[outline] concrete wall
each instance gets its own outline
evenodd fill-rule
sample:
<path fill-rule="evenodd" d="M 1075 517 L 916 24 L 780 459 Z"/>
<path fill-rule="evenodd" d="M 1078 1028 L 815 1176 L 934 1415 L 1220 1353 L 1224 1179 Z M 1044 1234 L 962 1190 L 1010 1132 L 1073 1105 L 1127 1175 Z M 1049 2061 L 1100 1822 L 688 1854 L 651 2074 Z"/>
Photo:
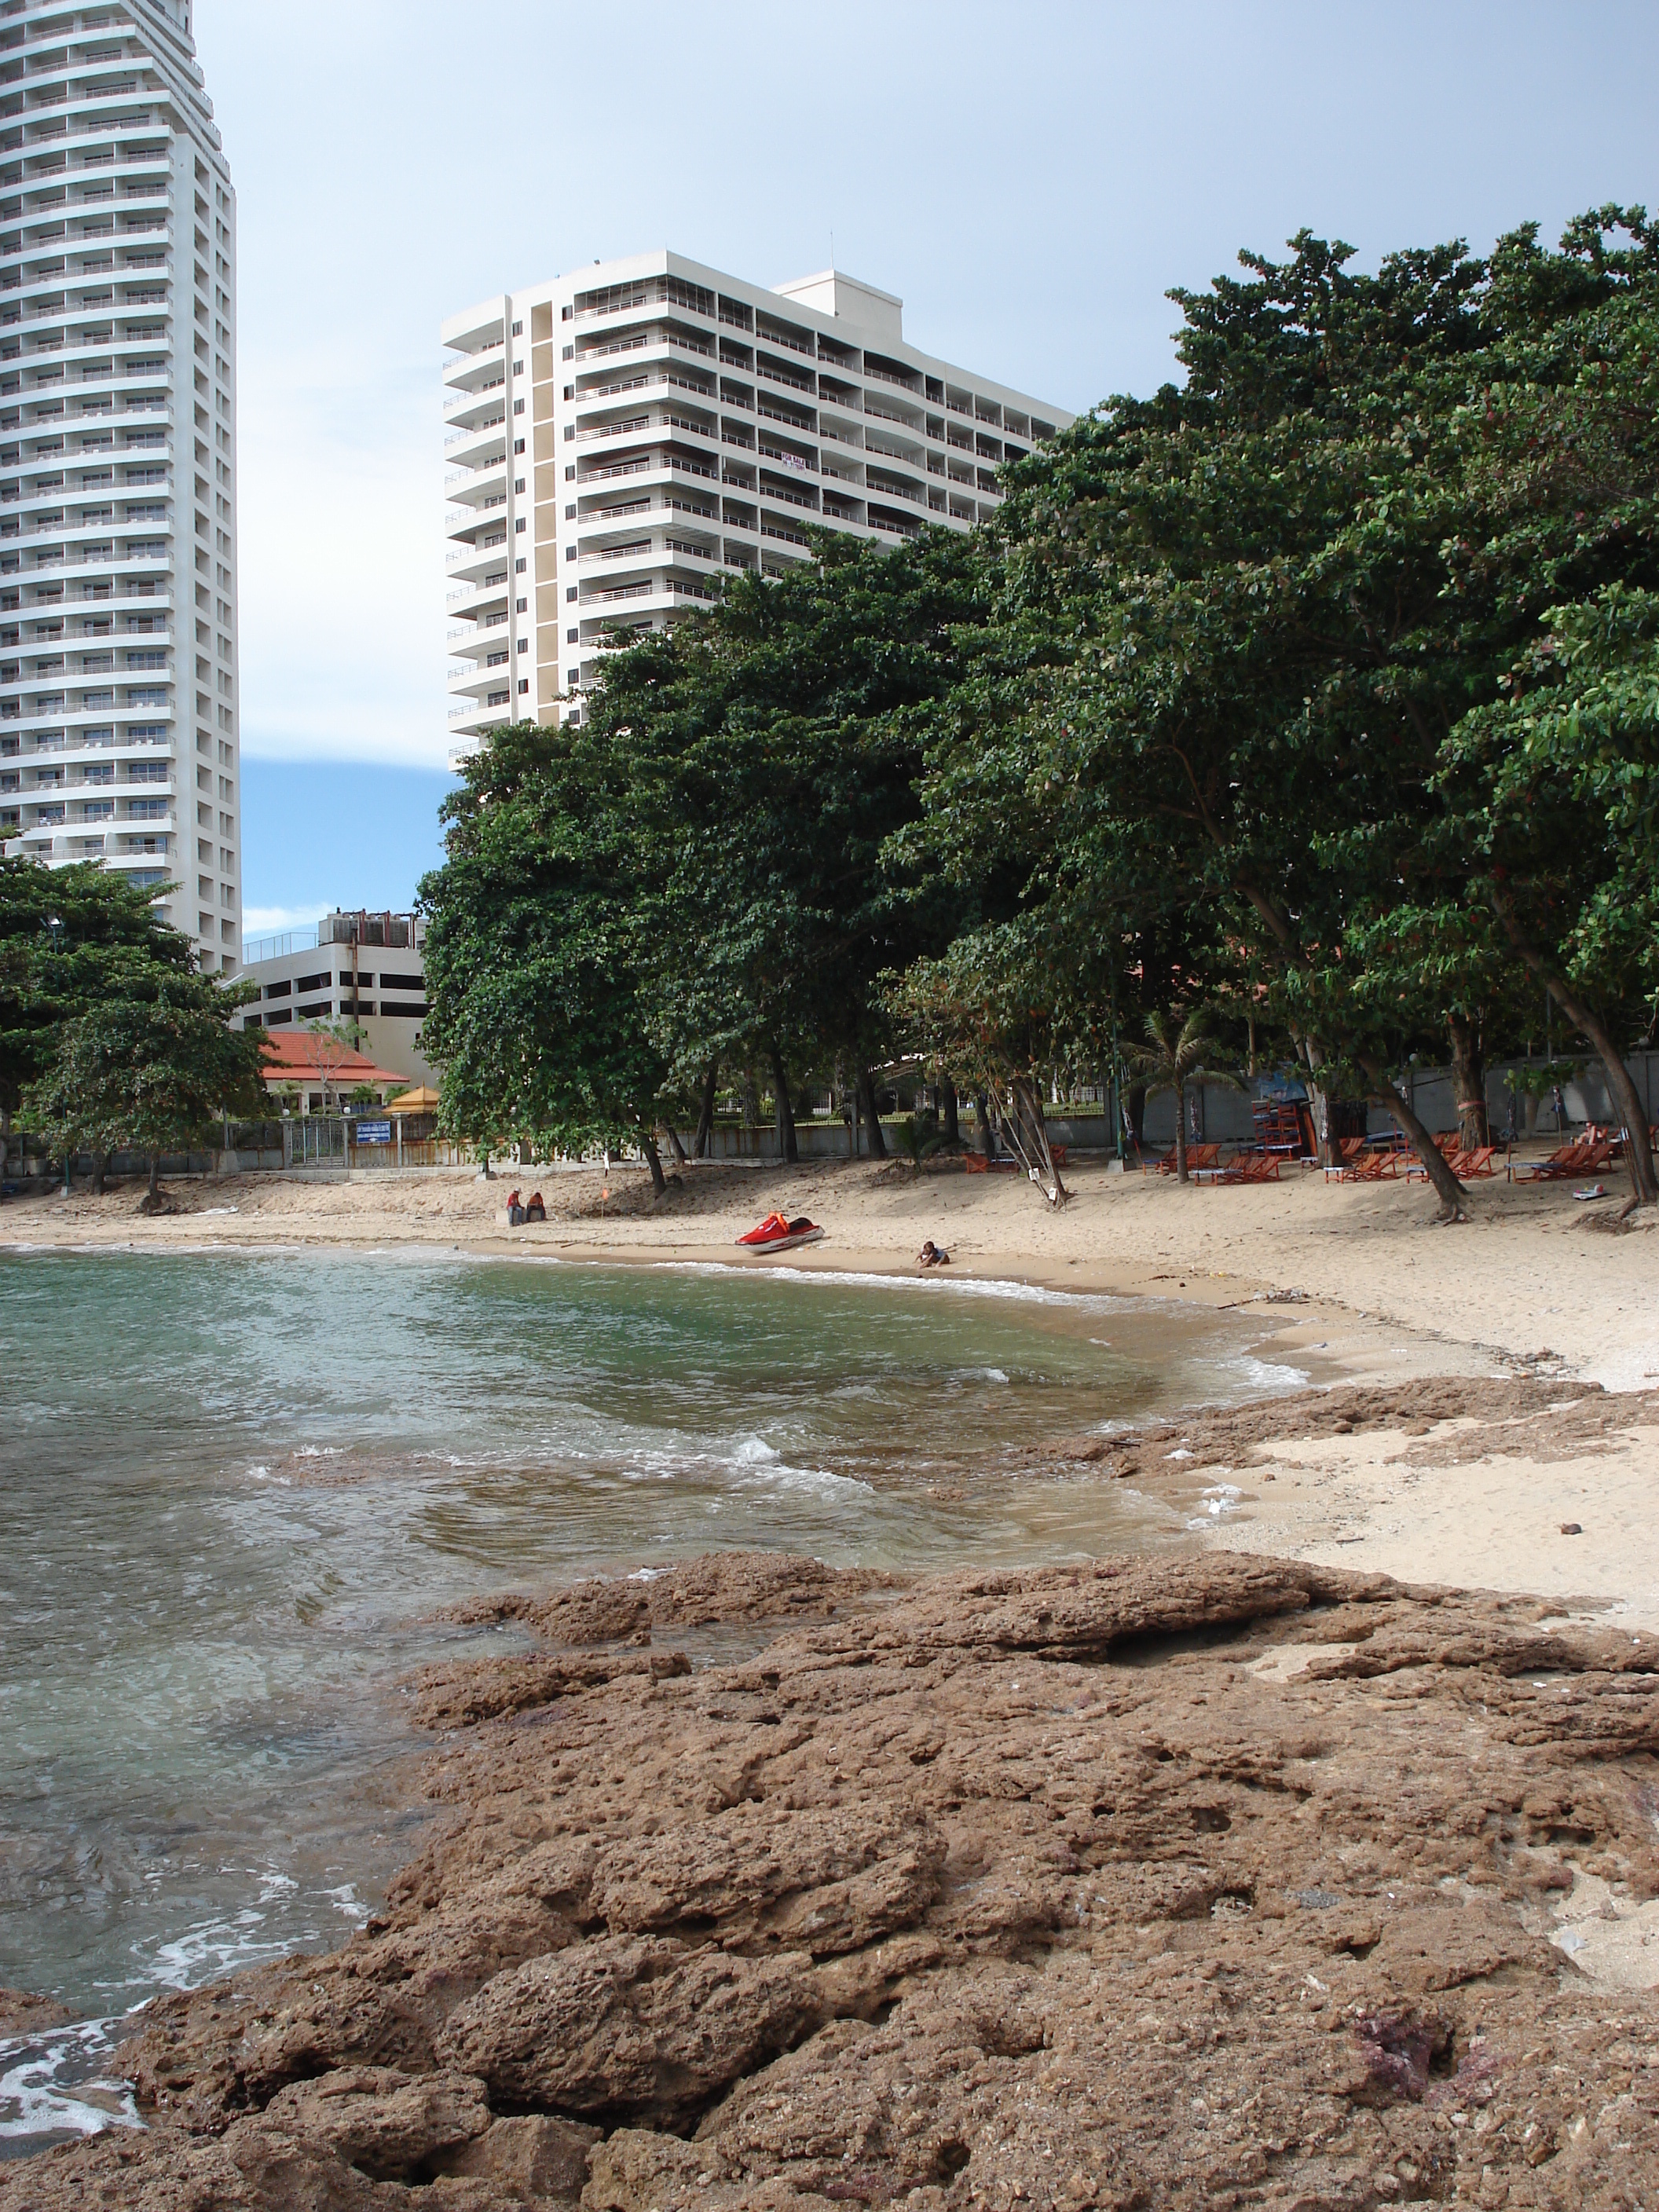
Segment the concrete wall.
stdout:
<path fill-rule="evenodd" d="M 1621 1121 L 1609 1095 L 1605 1073 L 1599 1060 L 1588 1061 L 1582 1076 L 1562 1085 L 1568 1124 Z M 1439 1133 L 1457 1125 L 1452 1072 L 1448 1068 L 1416 1070 L 1412 1086 L 1412 1103 L 1431 1132 Z M 1659 1116 L 1659 1051 L 1627 1054 L 1626 1063 L 1651 1125 Z M 1516 1060 L 1488 1070 L 1486 1090 L 1488 1115 L 1496 1131 L 1504 1127 L 1509 1110 L 1509 1069 L 1529 1064 Z M 1556 1119 L 1549 1101 L 1543 1101 L 1537 1127 L 1553 1133 Z M 1374 1129 L 1392 1126 L 1385 1112 L 1373 1108 L 1368 1125 Z M 1517 1097 L 1517 1129 L 1525 1134 L 1524 1099 Z M 1530 1065 L 1545 1065 L 1540 1056 Z"/>

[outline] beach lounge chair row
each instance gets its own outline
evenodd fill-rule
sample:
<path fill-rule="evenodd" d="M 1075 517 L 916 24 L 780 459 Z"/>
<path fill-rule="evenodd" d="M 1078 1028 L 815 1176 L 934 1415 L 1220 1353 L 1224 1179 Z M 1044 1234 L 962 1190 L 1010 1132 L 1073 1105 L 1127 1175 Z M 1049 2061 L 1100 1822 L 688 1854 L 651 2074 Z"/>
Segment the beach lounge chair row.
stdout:
<path fill-rule="evenodd" d="M 1600 1138 L 1589 1142 L 1580 1141 L 1562 1146 L 1543 1161 L 1510 1165 L 1510 1180 L 1557 1180 L 1591 1175 L 1607 1164 L 1613 1158 L 1614 1146 L 1610 1139 Z"/>

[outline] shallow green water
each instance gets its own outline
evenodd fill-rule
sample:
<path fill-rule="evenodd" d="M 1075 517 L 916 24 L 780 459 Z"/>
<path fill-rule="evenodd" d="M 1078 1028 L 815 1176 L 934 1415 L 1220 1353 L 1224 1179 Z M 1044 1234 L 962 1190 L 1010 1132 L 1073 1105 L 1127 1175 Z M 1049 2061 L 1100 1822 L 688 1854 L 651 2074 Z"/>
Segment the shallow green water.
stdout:
<path fill-rule="evenodd" d="M 1121 1486 L 1022 1480 L 933 1498 L 964 1462 L 1197 1399 L 1235 1398 L 1300 1378 L 1255 1360 L 1250 1327 L 1225 1315 L 1194 1328 L 1182 1308 L 969 1286 L 695 1268 L 609 1269 L 417 1256 L 39 1255 L 0 1255 L 0 1338 L 9 1388 L 0 1448 L 6 1534 L 0 1566 L 0 1983 L 57 1994 L 92 2016 L 119 2014 L 150 1993 L 283 1951 L 340 1942 L 414 1843 L 403 1761 L 422 1745 L 400 1718 L 396 1678 L 436 1654 L 501 1641 L 434 1625 L 434 1609 L 467 1593 L 661 1564 L 714 1547 L 789 1547 L 839 1563 L 929 1568 L 969 1558 L 1018 1561 L 1162 1540 L 1175 1524 Z M 0 2044 L 0 2142 L 81 2124 L 63 2089 L 97 2057 L 60 2039 L 51 2057 Z"/>

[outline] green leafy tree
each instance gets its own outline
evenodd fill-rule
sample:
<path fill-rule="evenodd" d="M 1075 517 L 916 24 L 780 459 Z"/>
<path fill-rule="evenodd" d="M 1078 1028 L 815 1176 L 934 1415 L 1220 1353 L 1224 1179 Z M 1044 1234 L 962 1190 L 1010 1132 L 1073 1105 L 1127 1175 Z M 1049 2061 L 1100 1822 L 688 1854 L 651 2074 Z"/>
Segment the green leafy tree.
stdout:
<path fill-rule="evenodd" d="M 1152 1096 L 1170 1090 L 1175 1097 L 1176 1180 L 1183 1184 L 1188 1182 L 1187 1121 L 1187 1100 L 1189 1086 L 1208 1083 L 1239 1091 L 1245 1088 L 1235 1072 L 1223 1065 L 1218 1042 L 1213 1034 L 1212 1010 L 1200 1006 L 1180 1016 L 1155 1011 L 1147 1016 L 1145 1028 L 1149 1044 L 1131 1053 L 1130 1060 Z"/>
<path fill-rule="evenodd" d="M 1618 1114 L 1630 1134 L 1628 1156 L 1636 1200 L 1652 1203 L 1658 1193 L 1644 1103 L 1631 1077 L 1614 1028 L 1650 1026 L 1659 1006 L 1659 591 L 1620 583 L 1607 585 L 1585 601 L 1551 609 L 1537 644 L 1517 665 L 1503 698 L 1463 720 L 1448 744 L 1445 781 L 1461 803 L 1478 892 L 1510 945 L 1601 1058 Z"/>
<path fill-rule="evenodd" d="M 445 802 L 447 861 L 420 886 L 428 926 L 424 957 L 428 1005 L 422 1049 L 441 1069 L 440 1121 L 447 1130 L 489 1151 L 513 1140 L 544 1141 L 566 1148 L 640 1146 L 659 1193 L 665 1187 L 654 1130 L 672 1106 L 668 1056 L 653 1042 L 642 974 L 649 911 L 640 844 L 608 765 L 586 732 L 524 722 L 497 732 L 466 763 L 460 789 Z"/>
<path fill-rule="evenodd" d="M 983 558 L 977 545 L 939 529 L 891 550 L 828 534 L 783 577 L 739 579 L 710 612 L 643 641 L 608 663 L 589 732 L 629 812 L 649 921 L 646 981 L 652 1030 L 684 1089 L 703 1080 L 710 1061 L 769 1068 L 786 1158 L 793 1152 L 789 1073 L 850 1068 L 875 1153 L 884 1150 L 868 1068 L 886 1056 L 890 1038 L 878 977 L 948 939 L 960 915 L 954 893 L 941 878 L 908 870 L 892 840 L 921 810 L 917 791 L 927 715 L 963 672 L 956 637 L 985 614 Z"/>
<path fill-rule="evenodd" d="M 49 870 L 22 858 L 0 858 L 0 1127 L 9 1129 L 25 1089 L 51 1066 L 66 1025 L 105 1000 L 149 996 L 169 981 L 195 977 L 198 960 L 189 939 L 155 918 L 153 890 L 135 889 L 119 874 L 91 863 Z"/>
<path fill-rule="evenodd" d="M 1063 1205 L 1068 1195 L 1048 1140 L 1042 1088 L 1044 1075 L 1062 1053 L 1076 1009 L 1067 1000 L 1064 963 L 1053 961 L 1044 945 L 1022 935 L 1018 924 L 987 925 L 958 937 L 939 957 L 919 959 L 888 981 L 887 1001 L 902 1037 L 964 1092 L 989 1103 L 1013 1151 L 1051 1206 Z"/>
<path fill-rule="evenodd" d="M 1290 1030 L 1316 1086 L 1359 1085 L 1399 1120 L 1424 1158 L 1448 1215 L 1460 1211 L 1461 1188 L 1389 1073 L 1411 1030 L 1468 1003 L 1502 932 L 1468 939 L 1478 970 L 1458 975 L 1443 918 L 1468 909 L 1478 875 L 1466 802 L 1441 780 L 1451 732 L 1500 696 L 1504 678 L 1566 583 L 1578 598 L 1649 562 L 1645 494 L 1653 410 L 1591 404 L 1609 350 L 1637 363 L 1631 325 L 1649 311 L 1659 244 L 1641 210 L 1603 210 L 1572 227 L 1555 255 L 1523 229 L 1481 261 L 1457 245 L 1389 257 L 1374 277 L 1351 271 L 1349 249 L 1299 235 L 1285 264 L 1245 256 L 1247 276 L 1180 299 L 1186 388 L 1111 404 L 1013 470 L 999 525 L 1006 544 L 992 665 L 1018 676 L 978 680 L 930 757 L 928 797 L 940 848 L 959 856 L 1000 849 L 1023 872 L 1019 910 L 1074 951 L 1111 939 L 1181 947 L 1184 986 L 1213 985 L 1217 958 Z M 1386 950 L 1408 914 L 1437 941 L 1444 989 L 1437 1007 Z M 1521 409 L 1535 435 L 1529 463 L 1504 414 Z"/>
<path fill-rule="evenodd" d="M 231 1030 L 227 1018 L 238 999 L 206 977 L 174 978 L 148 1000 L 106 999 L 66 1025 L 49 1070 L 24 1092 L 24 1116 L 66 1156 L 82 1147 L 100 1154 L 124 1148 L 149 1154 L 147 1210 L 159 1207 L 161 1158 L 167 1151 L 185 1150 L 216 1116 L 258 1111 L 264 1031 Z"/>

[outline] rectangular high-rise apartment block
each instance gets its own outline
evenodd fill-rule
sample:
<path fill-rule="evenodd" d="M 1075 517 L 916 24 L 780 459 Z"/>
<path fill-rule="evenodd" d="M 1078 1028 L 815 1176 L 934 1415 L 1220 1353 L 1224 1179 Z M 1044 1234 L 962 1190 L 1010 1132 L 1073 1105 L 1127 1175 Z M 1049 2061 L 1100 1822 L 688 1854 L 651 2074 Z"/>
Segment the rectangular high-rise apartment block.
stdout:
<path fill-rule="evenodd" d="M 999 504 L 998 469 L 1073 420 L 1066 411 L 923 353 L 903 339 L 900 300 L 833 270 L 770 289 L 661 251 L 591 268 L 483 304 L 444 324 L 451 734 L 458 751 L 506 721 L 577 714 L 608 632 L 664 627 L 714 597 L 714 579 L 741 570 L 775 574 L 810 555 L 810 526 L 893 544 L 931 523 L 967 531 Z"/>
<path fill-rule="evenodd" d="M 194 940 L 204 969 L 232 970 L 240 963 L 241 905 L 235 468 L 235 200 L 193 48 L 190 0 L 0 0 L 0 833 L 5 850 L 55 866 L 94 860 L 155 891 L 158 913 Z"/>

